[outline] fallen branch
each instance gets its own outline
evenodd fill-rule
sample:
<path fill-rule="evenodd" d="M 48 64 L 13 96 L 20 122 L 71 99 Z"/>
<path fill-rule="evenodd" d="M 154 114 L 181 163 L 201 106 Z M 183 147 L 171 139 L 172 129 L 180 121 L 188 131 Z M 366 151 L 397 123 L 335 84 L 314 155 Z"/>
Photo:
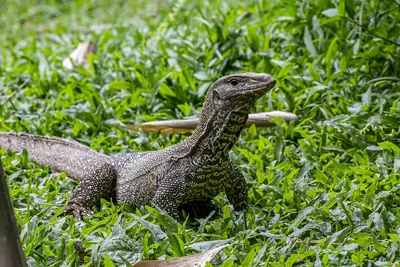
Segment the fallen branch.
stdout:
<path fill-rule="evenodd" d="M 188 119 L 186 120 L 172 120 L 158 121 L 146 122 L 141 124 L 131 125 L 123 125 L 124 127 L 134 131 L 139 131 L 140 128 L 144 132 L 153 132 L 151 133 L 160 132 L 166 134 L 184 133 L 191 132 L 195 129 L 198 123 L 199 119 Z M 250 114 L 248 119 L 246 123 L 246 127 L 249 127 L 253 124 L 258 127 L 271 127 L 276 125 L 271 119 L 271 117 L 279 117 L 283 119 L 288 122 L 292 121 L 296 121 L 299 119 L 295 114 L 286 112 L 278 111 L 272 111 L 270 112 L 256 113 Z"/>
<path fill-rule="evenodd" d="M 156 260 L 142 261 L 134 264 L 132 267 L 183 267 L 181 266 L 190 267 L 205 267 L 207 263 L 213 259 L 221 250 L 225 248 L 230 245 L 223 245 L 199 254 L 196 254 L 179 258 L 175 258 L 162 260 Z"/>

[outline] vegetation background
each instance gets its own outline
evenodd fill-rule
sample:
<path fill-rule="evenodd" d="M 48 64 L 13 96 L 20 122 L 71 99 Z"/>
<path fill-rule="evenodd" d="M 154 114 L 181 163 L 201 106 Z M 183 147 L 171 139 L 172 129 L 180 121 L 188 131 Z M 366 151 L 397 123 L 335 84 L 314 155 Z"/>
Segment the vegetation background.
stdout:
<path fill-rule="evenodd" d="M 248 228 L 244 227 L 242 215 L 233 213 L 224 195 L 217 197 L 216 202 L 221 208 L 214 217 L 172 225 L 165 216 L 150 208 L 135 209 L 103 201 L 93 216 L 77 222 L 70 216 L 60 216 L 76 183 L 61 175 L 59 179 L 52 178 L 48 168 L 38 166 L 28 161 L 26 153 L 13 154 L 1 148 L 1 159 L 4 165 L 28 263 L 32 266 L 81 265 L 80 259 L 74 247 L 75 241 L 81 241 L 86 252 L 84 266 L 129 265 L 141 259 L 160 259 L 194 254 L 224 244 L 232 244 L 221 252 L 211 264 L 218 266 L 394 266 L 400 262 L 400 90 L 400 2 L 396 0 L 298 0 L 239 1 L 231 0 L 125 1 L 119 0 L 77 1 L 7 0 L 0 4 L 0 130 L 73 138 L 105 154 L 160 149 L 181 141 L 186 136 L 134 133 L 122 128 L 118 122 L 128 123 L 198 116 L 206 90 L 212 82 L 222 75 L 247 71 L 271 73 L 277 80 L 277 87 L 257 103 L 253 112 L 276 110 L 294 112 L 301 118 L 297 126 L 277 120 L 275 129 L 249 129 L 244 131 L 231 156 L 244 172 L 248 183 L 250 204 L 246 219 Z M 89 57 L 89 70 L 79 67 L 69 71 L 62 67 L 62 60 L 81 42 L 90 40 L 98 44 L 99 52 Z"/>

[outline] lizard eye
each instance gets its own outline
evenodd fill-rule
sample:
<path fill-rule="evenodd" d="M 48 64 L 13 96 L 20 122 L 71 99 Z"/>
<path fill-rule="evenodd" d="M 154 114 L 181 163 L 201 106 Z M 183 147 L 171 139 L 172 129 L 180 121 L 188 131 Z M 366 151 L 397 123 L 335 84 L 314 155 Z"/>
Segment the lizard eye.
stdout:
<path fill-rule="evenodd" d="M 240 82 L 236 79 L 232 79 L 231 78 L 230 83 L 232 86 L 237 86 L 239 83 Z"/>
<path fill-rule="evenodd" d="M 217 91 L 213 91 L 213 94 L 214 100 L 218 101 L 221 100 L 219 93 Z"/>

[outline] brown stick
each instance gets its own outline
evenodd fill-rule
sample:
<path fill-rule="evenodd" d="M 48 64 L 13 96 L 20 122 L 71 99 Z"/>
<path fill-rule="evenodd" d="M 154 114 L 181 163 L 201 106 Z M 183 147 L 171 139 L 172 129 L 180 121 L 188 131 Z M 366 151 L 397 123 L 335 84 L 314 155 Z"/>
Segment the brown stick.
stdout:
<path fill-rule="evenodd" d="M 7 95 L 5 100 L 0 103 L 0 106 L 3 106 L 7 101 L 11 101 L 9 102 L 14 106 L 10 99 L 17 93 L 15 91 L 13 92 L 9 95 Z"/>
<path fill-rule="evenodd" d="M 6 96 L 6 100 L 0 103 L 0 106 L 3 106 L 8 100 L 12 106 L 15 109 L 13 110 L 17 110 L 11 99 L 16 93 L 16 91 L 13 92 L 9 95 Z M 25 87 L 30 80 L 30 78 L 27 78 L 22 84 L 18 86 L 17 90 L 19 90 Z"/>
<path fill-rule="evenodd" d="M 184 133 L 193 131 L 196 127 L 198 123 L 199 119 L 176 120 L 154 121 L 150 122 L 146 122 L 141 124 L 131 125 L 123 125 L 124 127 L 134 131 L 139 131 L 140 128 L 144 132 L 160 132 L 166 134 Z M 276 124 L 272 121 L 271 122 L 271 117 L 279 117 L 283 119 L 288 122 L 292 121 L 296 121 L 299 119 L 295 114 L 286 112 L 278 111 L 272 111 L 270 112 L 266 112 L 249 114 L 249 117 L 246 123 L 246 127 L 250 127 L 253 123 L 258 127 L 271 127 Z"/>
<path fill-rule="evenodd" d="M 2 215 L 0 222 L 0 266 L 21 267 L 26 266 L 26 262 L 24 254 L 19 237 L 18 229 L 15 218 L 12 204 L 9 195 L 8 187 L 5 179 L 2 165 L 0 160 L 0 208 Z"/>

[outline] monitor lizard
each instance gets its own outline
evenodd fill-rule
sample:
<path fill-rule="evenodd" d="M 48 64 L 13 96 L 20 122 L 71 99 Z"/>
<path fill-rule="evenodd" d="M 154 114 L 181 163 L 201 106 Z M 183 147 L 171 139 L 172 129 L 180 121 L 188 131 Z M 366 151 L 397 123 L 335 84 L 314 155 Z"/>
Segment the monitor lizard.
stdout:
<path fill-rule="evenodd" d="M 275 86 L 275 81 L 269 74 L 255 73 L 243 73 L 222 77 L 212 84 L 207 93 L 198 125 L 191 136 L 176 144 L 158 151 L 133 153 L 110 156 L 95 151 L 77 142 L 57 137 L 48 137 L 22 133 L 0 132 L 0 147 L 6 147 L 14 152 L 25 148 L 31 159 L 54 170 L 65 172 L 68 177 L 80 180 L 78 185 L 68 200 L 66 212 L 78 219 L 90 214 L 92 206 L 102 198 L 115 198 L 118 203 L 127 203 L 135 206 L 146 205 L 156 206 L 165 211 L 175 219 L 179 219 L 178 206 L 197 201 L 210 201 L 221 192 L 225 191 L 227 198 L 236 210 L 244 210 L 247 206 L 247 188 L 245 179 L 239 168 L 229 160 L 229 153 L 245 124 L 252 106 L 258 99 Z"/>

